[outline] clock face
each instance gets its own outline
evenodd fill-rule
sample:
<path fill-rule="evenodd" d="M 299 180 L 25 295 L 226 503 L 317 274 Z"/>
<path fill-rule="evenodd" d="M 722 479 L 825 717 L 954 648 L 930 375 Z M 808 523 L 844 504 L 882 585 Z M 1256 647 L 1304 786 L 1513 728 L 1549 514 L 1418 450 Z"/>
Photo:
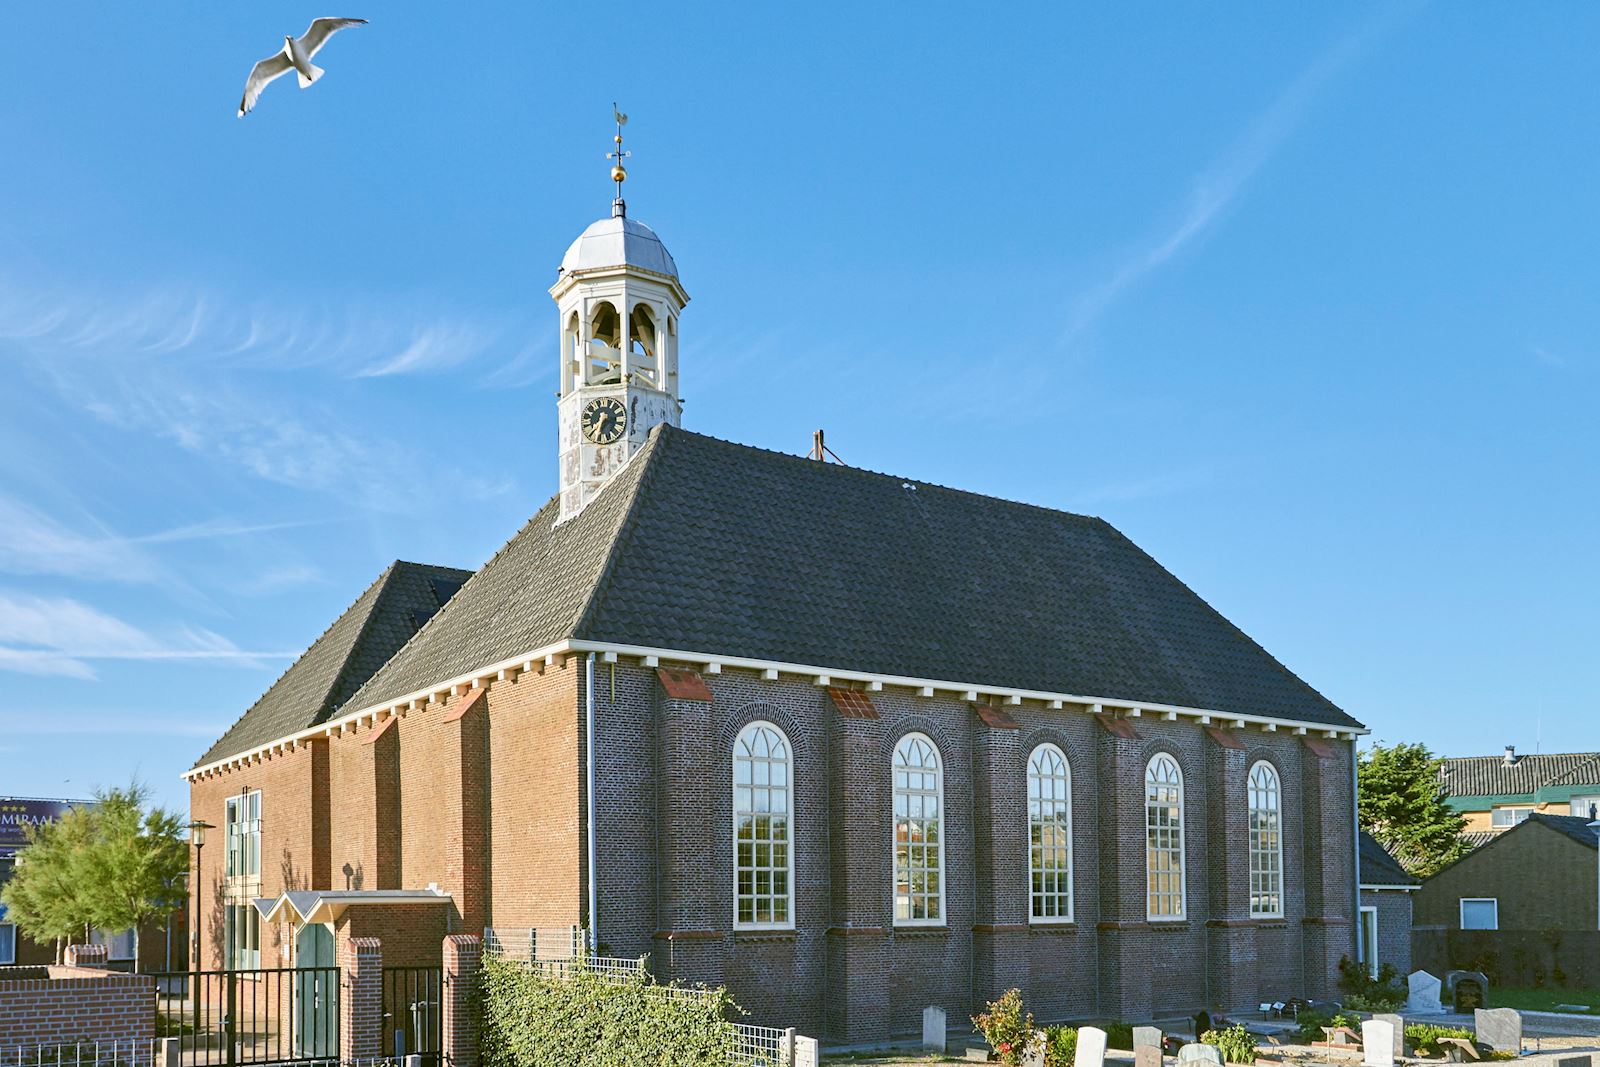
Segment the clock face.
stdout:
<path fill-rule="evenodd" d="M 589 402 L 583 409 L 581 423 L 584 436 L 593 443 L 600 445 L 610 445 L 621 439 L 626 431 L 626 409 L 621 401 L 613 397 L 603 397 Z"/>

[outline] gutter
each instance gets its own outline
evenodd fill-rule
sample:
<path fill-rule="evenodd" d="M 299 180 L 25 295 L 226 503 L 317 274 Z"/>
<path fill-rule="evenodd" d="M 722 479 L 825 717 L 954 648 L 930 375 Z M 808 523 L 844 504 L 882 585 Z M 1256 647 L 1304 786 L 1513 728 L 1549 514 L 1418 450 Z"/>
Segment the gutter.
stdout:
<path fill-rule="evenodd" d="M 1350 742 L 1352 795 L 1351 802 L 1352 824 L 1352 851 L 1354 880 L 1354 909 L 1352 913 L 1356 963 L 1363 966 L 1367 963 L 1361 928 L 1361 888 L 1358 762 L 1356 742 L 1353 738 Z"/>
<path fill-rule="evenodd" d="M 598 956 L 598 898 L 596 775 L 597 762 L 594 681 L 595 652 L 589 652 L 586 661 L 586 730 L 587 824 L 588 902 L 589 952 Z"/>

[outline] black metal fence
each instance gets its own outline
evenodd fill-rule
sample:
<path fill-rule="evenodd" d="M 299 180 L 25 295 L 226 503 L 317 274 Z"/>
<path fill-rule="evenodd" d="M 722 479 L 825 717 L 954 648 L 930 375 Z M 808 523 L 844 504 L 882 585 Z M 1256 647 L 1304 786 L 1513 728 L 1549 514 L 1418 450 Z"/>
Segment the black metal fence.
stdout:
<path fill-rule="evenodd" d="M 253 1067 L 339 1058 L 339 969 L 331 967 L 157 973 L 157 1036 L 179 1038 L 185 1067 Z"/>
<path fill-rule="evenodd" d="M 423 1067 L 439 1067 L 441 1048 L 443 975 L 441 966 L 385 967 L 383 973 L 384 1055 L 398 1060 L 414 1055 L 422 1057 Z"/>

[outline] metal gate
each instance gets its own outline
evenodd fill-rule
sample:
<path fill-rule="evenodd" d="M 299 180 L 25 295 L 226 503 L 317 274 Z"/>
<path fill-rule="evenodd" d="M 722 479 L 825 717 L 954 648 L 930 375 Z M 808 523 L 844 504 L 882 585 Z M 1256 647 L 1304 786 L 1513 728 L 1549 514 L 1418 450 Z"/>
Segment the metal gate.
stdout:
<path fill-rule="evenodd" d="M 385 967 L 383 971 L 383 1015 L 384 1019 L 383 1054 L 396 1062 L 413 1055 L 422 1057 L 422 1067 L 439 1067 L 441 1047 L 443 971 L 441 966 Z"/>
<path fill-rule="evenodd" d="M 157 992 L 157 1036 L 180 1038 L 185 1067 L 253 1067 L 339 1058 L 339 1007 L 340 970 L 334 967 L 155 973 Z"/>

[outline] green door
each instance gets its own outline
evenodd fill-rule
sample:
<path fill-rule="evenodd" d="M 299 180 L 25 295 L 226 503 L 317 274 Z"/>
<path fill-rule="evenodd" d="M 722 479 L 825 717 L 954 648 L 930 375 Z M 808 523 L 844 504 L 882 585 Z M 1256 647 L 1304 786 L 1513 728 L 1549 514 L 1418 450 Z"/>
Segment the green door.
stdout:
<path fill-rule="evenodd" d="M 332 1058 L 338 1055 L 338 972 L 336 968 L 333 932 L 328 925 L 314 924 L 301 927 L 296 938 L 296 968 L 303 973 L 295 975 L 294 1044 L 295 1055 L 310 1058 Z"/>

